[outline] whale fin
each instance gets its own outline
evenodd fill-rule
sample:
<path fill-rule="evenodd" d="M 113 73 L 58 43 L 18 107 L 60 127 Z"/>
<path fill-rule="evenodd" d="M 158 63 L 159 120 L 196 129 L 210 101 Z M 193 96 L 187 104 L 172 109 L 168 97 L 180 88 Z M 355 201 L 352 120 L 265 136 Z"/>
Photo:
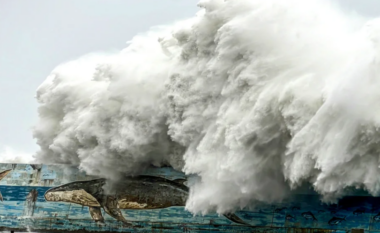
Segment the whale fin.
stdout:
<path fill-rule="evenodd" d="M 102 206 L 106 213 L 117 220 L 122 222 L 126 225 L 128 226 L 132 226 L 132 225 L 129 221 L 125 219 L 120 210 L 118 207 L 118 203 L 116 198 L 111 196 L 106 196 L 102 203 Z"/>
<path fill-rule="evenodd" d="M 13 170 L 9 169 L 11 170 L 7 170 L 0 172 L 0 180 L 1 180 L 11 172 Z"/>
<path fill-rule="evenodd" d="M 233 222 L 240 224 L 246 225 L 248 226 L 252 226 L 241 219 L 236 215 L 232 213 L 227 213 L 229 214 L 223 214 L 224 216 Z"/>
<path fill-rule="evenodd" d="M 0 191 L 0 201 L 3 202 L 3 197 Z"/>
<path fill-rule="evenodd" d="M 104 223 L 104 218 L 102 214 L 101 209 L 100 207 L 89 207 L 89 211 L 92 218 L 95 222 L 100 222 Z"/>
<path fill-rule="evenodd" d="M 188 180 L 186 179 L 177 179 L 173 180 L 173 181 L 180 184 L 185 185 L 184 183 Z"/>

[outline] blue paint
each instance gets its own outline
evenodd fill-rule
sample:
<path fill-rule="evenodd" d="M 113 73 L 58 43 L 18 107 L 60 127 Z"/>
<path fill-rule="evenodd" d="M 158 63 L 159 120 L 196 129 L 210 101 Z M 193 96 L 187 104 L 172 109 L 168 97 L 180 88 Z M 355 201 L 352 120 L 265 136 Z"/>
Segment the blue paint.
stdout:
<path fill-rule="evenodd" d="M 38 202 L 45 202 L 43 195 L 50 187 L 43 187 L 23 186 L 8 186 L 0 185 L 0 190 L 5 200 L 13 202 L 21 201 L 24 202 L 26 197 L 28 194 L 32 189 L 36 189 L 39 193 L 38 198 Z"/>
<path fill-rule="evenodd" d="M 46 202 L 43 194 L 52 187 L 80 180 L 90 180 L 95 178 L 88 176 L 74 168 L 65 166 L 42 165 L 39 176 L 37 170 L 28 165 L 18 165 L 12 173 L 0 181 L 0 190 L 4 198 L 4 202 L 0 202 L 0 228 L 5 227 L 11 229 L 42 229 L 46 230 L 53 229 L 63 231 L 85 229 L 89 231 L 141 232 L 155 230 L 162 232 L 182 232 L 186 231 L 207 232 L 214 230 L 222 232 L 248 232 L 253 230 L 252 228 L 234 223 L 222 216 L 215 214 L 209 214 L 205 216 L 194 216 L 182 207 L 172 207 L 163 209 L 143 210 L 121 210 L 126 219 L 132 221 L 132 227 L 125 226 L 102 211 L 106 223 L 95 223 L 89 213 L 89 208 L 80 205 L 60 202 Z M 365 196 L 351 196 L 341 199 L 337 205 L 329 205 L 321 204 L 319 196 L 311 194 L 299 194 L 291 197 L 281 203 L 270 205 L 262 203 L 257 205 L 255 209 L 238 211 L 236 215 L 249 224 L 255 226 L 255 230 L 272 230 L 276 232 L 286 232 L 290 228 L 299 228 L 330 229 L 344 232 L 353 228 L 358 229 L 363 229 L 367 232 L 380 231 L 380 198 Z M 148 169 L 147 174 L 174 180 L 175 179 L 185 178 L 184 174 L 169 168 L 153 169 Z M 38 193 L 37 200 L 34 205 L 28 205 L 26 198 L 30 192 L 35 189 Z M 11 168 L 11 164 L 0 164 L 0 172 Z M 33 206 L 33 216 L 24 216 L 29 206 Z"/>
<path fill-rule="evenodd" d="M 54 169 L 51 169 L 47 166 L 43 166 L 42 169 L 42 179 L 53 179 L 57 178 L 57 175 Z"/>

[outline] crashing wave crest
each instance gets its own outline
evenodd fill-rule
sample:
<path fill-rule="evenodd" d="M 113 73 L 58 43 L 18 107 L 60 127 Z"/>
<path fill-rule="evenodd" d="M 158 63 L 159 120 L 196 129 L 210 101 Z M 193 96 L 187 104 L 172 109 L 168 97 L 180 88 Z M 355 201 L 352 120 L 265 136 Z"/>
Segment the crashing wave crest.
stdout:
<path fill-rule="evenodd" d="M 379 53 L 380 21 L 372 20 L 364 24 L 362 20 L 343 13 L 328 1 L 314 0 L 307 1 L 295 0 L 240 1 L 204 0 L 198 4 L 202 9 L 196 17 L 169 27 L 157 28 L 144 35 L 135 36 L 127 48 L 117 54 L 102 54 L 90 55 L 57 67 L 37 91 L 40 120 L 33 130 L 41 149 L 36 156 L 40 161 L 77 164 L 88 173 L 116 180 L 126 174 L 136 173 L 150 164 L 172 166 L 199 177 L 192 186 L 186 208 L 194 213 L 213 211 L 221 213 L 248 206 L 255 201 L 278 201 L 302 183 L 310 183 L 328 202 L 342 196 L 348 187 L 364 188 L 372 195 L 380 195 L 380 149 L 379 116 L 377 104 L 380 100 Z"/>

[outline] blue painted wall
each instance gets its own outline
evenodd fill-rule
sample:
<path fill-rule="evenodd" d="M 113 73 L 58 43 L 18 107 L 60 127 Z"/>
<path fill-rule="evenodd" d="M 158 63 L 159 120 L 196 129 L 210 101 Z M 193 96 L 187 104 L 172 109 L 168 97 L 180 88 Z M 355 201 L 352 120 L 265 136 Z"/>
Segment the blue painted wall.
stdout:
<path fill-rule="evenodd" d="M 368 232 L 380 231 L 380 199 L 368 196 L 357 196 L 345 197 L 336 205 L 322 205 L 317 195 L 307 194 L 299 194 L 281 203 L 273 205 L 258 204 L 254 210 L 239 211 L 235 214 L 254 228 L 234 223 L 222 216 L 215 214 L 194 217 L 182 207 L 172 207 L 163 209 L 147 210 L 121 210 L 124 217 L 132 222 L 132 226 L 126 226 L 101 211 L 105 219 L 105 223 L 95 223 L 90 216 L 88 207 L 70 203 L 60 202 L 47 202 L 44 198 L 44 194 L 49 189 L 64 184 L 81 180 L 91 180 L 95 178 L 87 175 L 70 166 L 50 165 L 0 164 L 0 172 L 10 169 L 13 170 L 0 181 L 0 190 L 4 201 L 0 203 L 0 229 L 30 229 L 61 230 L 66 232 L 72 230 L 131 232 L 156 232 L 211 232 L 215 231 L 224 232 L 247 232 L 266 231 L 287 232 L 291 229 L 305 228 L 325 230 L 346 231 L 354 228 L 363 229 Z M 169 179 L 185 178 L 184 174 L 168 168 L 160 168 L 147 171 L 149 175 L 159 176 Z M 38 194 L 35 202 L 27 198 L 32 190 L 36 190 Z"/>

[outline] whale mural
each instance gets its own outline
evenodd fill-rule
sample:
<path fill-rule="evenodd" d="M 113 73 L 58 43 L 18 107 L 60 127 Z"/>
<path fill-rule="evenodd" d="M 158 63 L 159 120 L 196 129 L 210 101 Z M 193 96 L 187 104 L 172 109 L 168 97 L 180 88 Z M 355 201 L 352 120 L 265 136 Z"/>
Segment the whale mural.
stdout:
<path fill-rule="evenodd" d="M 119 209 L 158 209 L 176 206 L 185 206 L 189 189 L 182 183 L 186 180 L 180 179 L 173 181 L 159 177 L 149 176 L 140 176 L 136 177 L 126 177 L 118 191 L 112 195 L 105 195 L 102 187 L 106 184 L 106 179 L 98 179 L 89 181 L 75 182 L 50 189 L 44 194 L 47 201 L 60 202 L 66 202 L 73 203 L 89 207 L 89 211 L 92 218 L 97 222 L 104 222 L 100 207 L 104 209 L 106 213 L 117 220 L 129 225 L 132 223 L 126 220 Z M 249 225 L 233 213 L 223 214 L 227 218 L 236 223 Z"/>
<path fill-rule="evenodd" d="M 145 173 L 134 177 L 127 177 L 119 184 L 115 190 L 106 190 L 106 180 L 85 174 L 75 167 L 64 165 L 0 164 L 0 188 L 3 202 L 0 202 L 0 231 L 16 231 L 89 232 L 223 232 L 342 232 L 348 232 L 354 229 L 357 232 L 380 232 L 380 198 L 374 197 L 364 194 L 351 195 L 343 198 L 333 205 L 328 205 L 321 203 L 319 196 L 311 192 L 304 192 L 296 193 L 280 203 L 258 203 L 254 208 L 242 210 L 222 216 L 212 213 L 202 216 L 194 216 L 184 208 L 190 189 L 185 185 L 187 178 L 184 174 L 169 167 L 148 169 Z"/>

